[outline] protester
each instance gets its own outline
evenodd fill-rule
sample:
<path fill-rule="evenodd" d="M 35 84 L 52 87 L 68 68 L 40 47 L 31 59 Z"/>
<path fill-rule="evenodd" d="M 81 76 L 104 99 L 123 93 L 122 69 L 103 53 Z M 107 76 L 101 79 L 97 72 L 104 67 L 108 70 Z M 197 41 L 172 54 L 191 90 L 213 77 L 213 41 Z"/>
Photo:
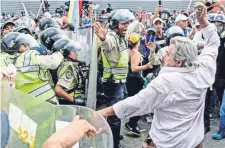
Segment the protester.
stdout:
<path fill-rule="evenodd" d="M 136 95 L 119 102 L 112 106 L 99 111 L 103 116 L 112 116 L 116 114 L 119 118 L 128 118 L 133 116 L 142 115 L 147 113 L 154 112 L 154 117 L 151 129 L 148 137 L 143 147 L 163 147 L 168 144 L 172 147 L 202 147 L 202 141 L 204 137 L 203 115 L 204 107 L 204 97 L 207 89 L 213 82 L 215 72 L 215 67 L 216 57 L 218 53 L 217 49 L 220 43 L 215 26 L 208 22 L 206 8 L 201 2 L 199 5 L 202 9 L 202 11 L 196 10 L 196 16 L 200 24 L 204 38 L 206 42 L 206 46 L 199 57 L 197 59 L 197 51 L 195 45 L 188 39 L 184 37 L 176 37 L 171 40 L 171 44 L 168 49 L 167 54 L 164 58 L 164 65 L 158 77 L 157 77 L 149 84 L 147 88 L 141 91 Z"/>
<path fill-rule="evenodd" d="M 142 65 L 143 63 L 143 59 L 138 49 L 140 45 L 140 38 L 137 34 L 133 33 L 135 34 L 131 34 L 128 40 L 129 56 L 129 72 L 127 78 L 127 85 L 126 83 L 128 93 L 128 97 L 136 94 L 141 90 L 143 89 L 144 83 L 143 77 L 142 75 L 142 71 L 153 68 L 150 64 Z M 141 116 L 137 116 L 129 119 L 129 123 L 128 121 L 125 125 L 125 128 L 134 135 L 136 136 L 140 136 L 140 130 L 137 123 L 139 121 L 140 117 Z M 132 86 L 136 85 L 135 86 L 135 87 Z"/>
<path fill-rule="evenodd" d="M 55 106 L 58 102 L 62 105 L 96 106 L 97 110 L 109 106 L 113 106 L 100 111 L 103 115 L 114 115 L 106 119 L 112 130 L 114 148 L 131 147 L 127 138 L 125 144 L 120 142 L 123 138 L 125 132 L 120 132 L 121 124 L 127 131 L 128 135 L 142 137 L 145 126 L 150 128 L 149 134 L 143 146 L 158 147 L 171 147 L 175 148 L 190 147 L 201 147 L 204 134 L 212 130 L 219 119 L 215 114 L 220 107 L 220 128 L 212 135 L 212 139 L 219 140 L 224 139 L 224 98 L 225 78 L 224 69 L 225 9 L 222 1 L 218 0 L 207 1 L 203 0 L 205 7 L 196 3 L 193 8 L 199 12 L 193 11 L 192 4 L 185 9 L 170 11 L 167 7 L 170 2 L 157 4 L 155 12 L 146 10 L 134 12 L 127 4 L 128 9 L 119 9 L 113 10 L 110 3 L 108 8 L 98 10 L 98 4 L 79 0 L 79 18 L 74 19 L 77 8 L 69 12 L 71 2 L 67 1 L 64 6 L 57 7 L 54 13 L 46 0 L 43 5 L 43 13 L 39 12 L 37 16 L 28 11 L 29 19 L 26 9 L 19 14 L 4 12 L 1 16 L 1 50 L 0 55 L 1 83 L 2 87 L 10 87 L 31 95 L 46 104 L 50 103 L 57 108 L 62 106 Z M 75 120 L 68 127 L 56 133 L 45 142 L 43 147 L 71 147 L 81 139 L 86 132 L 82 127 L 83 123 L 93 131 L 93 137 L 97 132 L 87 121 Z M 97 104 L 88 104 L 90 95 L 95 89 L 93 77 L 97 71 L 98 75 L 97 82 L 97 95 L 90 98 L 97 98 Z M 206 18 L 206 7 L 210 21 L 216 25 L 209 24 Z M 6 119 L 4 115 L 8 110 L 4 108 L 1 112 L 2 118 Z M 7 143 L 7 135 L 2 138 L 4 147 Z M 143 116 L 149 124 L 139 124 L 146 121 L 138 120 Z M 95 56 L 95 45 L 97 45 L 98 60 Z M 72 132 L 80 132 L 72 138 Z M 6 134 L 7 128 L 4 124 L 5 131 L 1 134 Z M 35 135 L 39 135 L 39 125 Z M 29 99 L 29 104 L 33 104 L 33 100 Z M 40 119 L 32 118 L 35 122 Z M 130 120 L 120 121 L 124 118 Z"/>

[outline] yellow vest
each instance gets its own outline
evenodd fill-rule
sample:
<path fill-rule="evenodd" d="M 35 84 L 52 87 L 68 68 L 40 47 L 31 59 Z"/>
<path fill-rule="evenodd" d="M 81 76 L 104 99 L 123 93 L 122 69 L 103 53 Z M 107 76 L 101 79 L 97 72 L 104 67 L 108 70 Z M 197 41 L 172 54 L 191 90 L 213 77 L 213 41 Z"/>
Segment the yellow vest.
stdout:
<path fill-rule="evenodd" d="M 82 80 L 80 76 L 78 66 L 75 65 L 74 62 L 68 61 L 67 60 L 63 61 L 63 62 L 59 68 L 57 74 L 58 78 L 62 76 L 68 69 L 69 68 L 71 69 L 72 67 L 72 70 L 73 74 L 76 78 L 75 77 L 76 81 L 73 81 L 71 85 L 73 85 L 70 87 L 74 87 L 73 89 L 69 90 L 65 90 L 69 95 L 76 98 L 77 97 L 81 95 L 82 93 L 83 95 L 82 88 Z"/>
<path fill-rule="evenodd" d="M 49 85 L 48 77 L 45 75 L 47 70 L 42 70 L 39 65 L 40 65 L 39 61 L 37 61 L 37 55 L 39 55 L 39 52 L 34 50 L 28 50 L 16 57 L 15 63 L 14 63 L 17 69 L 17 74 L 15 79 L 16 81 L 16 89 L 20 90 L 27 93 L 32 96 L 36 97 L 41 100 L 46 101 L 47 101 L 54 104 L 57 103 L 57 99 L 55 93 L 52 88 L 50 84 Z"/>
<path fill-rule="evenodd" d="M 128 70 L 128 64 L 129 60 L 128 55 L 126 43 L 120 44 L 120 42 L 118 38 L 111 33 L 112 36 L 114 36 L 117 44 L 117 48 L 120 52 L 119 51 L 120 55 L 119 55 L 120 57 L 118 63 L 116 67 L 110 67 L 110 65 L 104 53 L 104 51 L 100 52 L 102 53 L 103 67 L 104 67 L 103 74 L 103 79 L 108 79 L 113 78 L 113 80 L 120 80 L 125 79 L 127 78 Z"/>

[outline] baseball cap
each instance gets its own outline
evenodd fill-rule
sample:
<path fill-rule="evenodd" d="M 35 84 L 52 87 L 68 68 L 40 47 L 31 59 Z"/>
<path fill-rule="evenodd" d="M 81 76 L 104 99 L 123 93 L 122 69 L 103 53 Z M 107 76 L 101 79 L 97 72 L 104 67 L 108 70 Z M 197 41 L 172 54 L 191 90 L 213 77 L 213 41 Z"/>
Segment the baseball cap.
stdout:
<path fill-rule="evenodd" d="M 130 35 L 129 40 L 131 42 L 134 44 L 138 42 L 140 38 L 138 34 L 136 33 L 134 33 Z"/>
<path fill-rule="evenodd" d="M 16 26 L 15 23 L 8 21 L 9 22 L 5 22 L 1 27 L 2 31 L 7 25 L 11 25 Z"/>
<path fill-rule="evenodd" d="M 164 21 L 160 18 L 158 17 L 153 20 L 153 24 L 157 23 L 155 22 L 157 21 L 161 21 L 159 22 L 164 23 Z"/>
<path fill-rule="evenodd" d="M 180 14 L 176 17 L 175 21 L 176 23 L 180 21 L 188 20 L 188 17 L 184 16 L 186 15 Z"/>

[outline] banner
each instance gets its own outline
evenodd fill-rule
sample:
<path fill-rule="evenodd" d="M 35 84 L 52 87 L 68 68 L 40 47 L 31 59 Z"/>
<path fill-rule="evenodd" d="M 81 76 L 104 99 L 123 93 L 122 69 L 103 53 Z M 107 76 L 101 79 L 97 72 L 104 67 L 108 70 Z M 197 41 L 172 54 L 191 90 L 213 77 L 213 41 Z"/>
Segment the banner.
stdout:
<path fill-rule="evenodd" d="M 70 6 L 68 15 L 69 23 L 72 23 L 75 27 L 76 28 L 80 27 L 79 26 L 79 1 L 77 0 L 70 0 Z"/>

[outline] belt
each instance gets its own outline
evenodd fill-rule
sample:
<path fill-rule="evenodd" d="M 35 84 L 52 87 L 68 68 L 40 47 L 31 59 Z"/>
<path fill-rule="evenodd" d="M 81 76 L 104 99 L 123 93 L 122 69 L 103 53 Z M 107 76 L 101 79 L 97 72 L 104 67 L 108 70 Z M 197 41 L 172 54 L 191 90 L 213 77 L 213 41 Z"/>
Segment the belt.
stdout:
<path fill-rule="evenodd" d="M 115 79 L 111 80 L 114 81 L 112 82 L 118 84 L 121 83 L 126 83 L 126 79 L 114 80 Z M 101 82 L 106 83 L 104 82 L 108 82 L 108 79 L 103 78 L 102 77 Z"/>

